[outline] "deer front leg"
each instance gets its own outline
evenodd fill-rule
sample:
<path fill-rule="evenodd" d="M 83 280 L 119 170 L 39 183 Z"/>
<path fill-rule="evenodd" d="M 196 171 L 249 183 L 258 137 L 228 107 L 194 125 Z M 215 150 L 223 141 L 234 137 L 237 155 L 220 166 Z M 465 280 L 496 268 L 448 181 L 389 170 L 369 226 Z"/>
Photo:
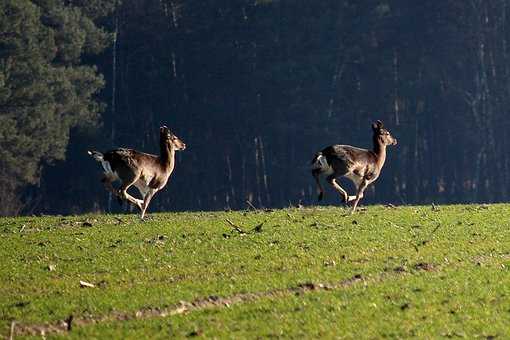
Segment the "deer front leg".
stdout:
<path fill-rule="evenodd" d="M 143 201 L 135 198 L 128 193 L 126 192 L 129 188 L 136 180 L 131 183 L 123 183 L 119 189 L 118 192 L 118 196 L 123 199 L 126 200 L 136 206 L 141 210 L 142 210 L 142 205 Z"/>
<path fill-rule="evenodd" d="M 148 206 L 152 198 L 158 190 L 159 189 L 150 189 L 145 196 L 142 204 L 141 205 L 141 219 L 144 219 L 145 213 Z"/>
<path fill-rule="evenodd" d="M 352 214 L 354 213 L 360 200 L 364 195 L 364 191 L 367 187 L 369 183 L 366 179 L 363 179 L 359 186 L 358 187 L 356 197 L 354 201 L 353 207 L 351 213 Z"/>
<path fill-rule="evenodd" d="M 127 194 L 127 190 L 125 190 L 119 189 L 119 197 L 123 198 L 122 199 L 127 201 L 131 203 L 137 207 L 141 210 L 142 210 L 142 207 L 143 201 L 135 198 L 128 193 Z"/>
<path fill-rule="evenodd" d="M 348 201 L 349 196 L 345 190 L 338 184 L 334 175 L 331 175 L 327 177 L 328 184 L 329 182 L 337 192 L 339 192 L 342 198 L 342 202 L 347 203 Z"/>

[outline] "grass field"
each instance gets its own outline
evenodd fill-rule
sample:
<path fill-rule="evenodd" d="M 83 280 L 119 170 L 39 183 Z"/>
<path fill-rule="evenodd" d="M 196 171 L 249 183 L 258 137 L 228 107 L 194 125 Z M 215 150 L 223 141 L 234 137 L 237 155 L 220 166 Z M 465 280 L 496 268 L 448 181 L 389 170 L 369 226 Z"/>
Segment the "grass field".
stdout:
<path fill-rule="evenodd" d="M 184 213 L 152 214 L 149 221 L 141 222 L 136 215 L 92 215 L 65 217 L 0 218 L 0 337 L 28 337 L 32 336 L 90 338 L 192 337 L 245 338 L 273 337 L 304 338 L 330 337 L 343 338 L 422 338 L 455 337 L 506 338 L 510 336 L 510 205 L 462 205 L 431 207 L 371 207 L 350 217 L 343 208 L 311 208 L 244 212 Z"/>

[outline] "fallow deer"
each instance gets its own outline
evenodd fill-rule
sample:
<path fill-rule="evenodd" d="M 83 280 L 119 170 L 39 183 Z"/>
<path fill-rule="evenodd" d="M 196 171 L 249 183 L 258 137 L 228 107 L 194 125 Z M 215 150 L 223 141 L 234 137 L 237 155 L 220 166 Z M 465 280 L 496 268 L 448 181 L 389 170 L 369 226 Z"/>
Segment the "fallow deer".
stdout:
<path fill-rule="evenodd" d="M 317 183 L 318 189 L 318 201 L 322 200 L 324 193 L 323 187 L 320 182 L 320 176 L 325 175 L 327 181 L 334 189 L 340 193 L 343 202 L 346 203 L 354 201 L 351 213 L 354 213 L 359 202 L 362 197 L 367 186 L 375 181 L 379 176 L 386 159 L 386 147 L 389 145 L 397 145 L 397 140 L 384 127 L 382 122 L 378 120 L 372 124 L 373 134 L 373 150 L 368 150 L 346 145 L 335 145 L 329 146 L 316 154 L 312 161 L 312 174 Z M 335 178 L 345 177 L 351 180 L 356 186 L 356 196 L 350 196 L 339 184 Z"/>
<path fill-rule="evenodd" d="M 147 208 L 153 196 L 166 185 L 168 180 L 174 169 L 175 161 L 175 152 L 186 149 L 186 145 L 165 126 L 160 127 L 160 155 L 158 156 L 141 152 L 136 150 L 124 148 L 120 148 L 103 153 L 96 151 L 88 151 L 88 154 L 92 156 L 96 161 L 100 162 L 104 170 L 104 175 L 102 181 L 107 189 L 121 199 L 130 202 L 139 208 L 141 212 L 141 217 L 143 220 Z M 126 191 L 133 185 L 136 187 L 142 196 L 142 200 L 134 198 Z M 121 184 L 118 190 L 114 189 L 111 183 L 119 179 Z"/>

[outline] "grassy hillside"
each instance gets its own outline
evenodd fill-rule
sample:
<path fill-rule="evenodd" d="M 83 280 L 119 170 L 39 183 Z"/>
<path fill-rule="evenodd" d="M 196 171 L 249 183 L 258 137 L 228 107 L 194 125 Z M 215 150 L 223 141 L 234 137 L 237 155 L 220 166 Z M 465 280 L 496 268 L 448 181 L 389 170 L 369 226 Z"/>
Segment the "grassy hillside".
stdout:
<path fill-rule="evenodd" d="M 141 222 L 136 215 L 93 215 L 70 217 L 41 217 L 5 218 L 0 220 L 0 336 L 28 336 L 32 335 L 84 337 L 236 337 L 363 337 L 503 337 L 509 335 L 510 313 L 510 205 L 417 207 L 371 207 L 350 217 L 343 208 L 318 208 L 247 212 L 152 214 L 149 221 Z"/>

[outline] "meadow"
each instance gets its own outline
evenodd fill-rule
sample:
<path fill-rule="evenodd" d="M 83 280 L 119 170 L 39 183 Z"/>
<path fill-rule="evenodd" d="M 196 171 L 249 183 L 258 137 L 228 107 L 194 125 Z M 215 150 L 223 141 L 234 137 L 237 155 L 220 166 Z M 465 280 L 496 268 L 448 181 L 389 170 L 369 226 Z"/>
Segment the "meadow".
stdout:
<path fill-rule="evenodd" d="M 249 211 L 168 213 L 149 214 L 149 220 L 141 222 L 137 215 L 92 215 L 4 218 L 0 219 L 0 336 L 6 338 L 60 338 L 185 338 L 190 337 L 247 338 L 426 338 L 457 337 L 504 338 L 510 336 L 510 204 L 491 205 L 411 206 L 369 206 L 350 216 L 345 208 L 320 207 Z"/>

